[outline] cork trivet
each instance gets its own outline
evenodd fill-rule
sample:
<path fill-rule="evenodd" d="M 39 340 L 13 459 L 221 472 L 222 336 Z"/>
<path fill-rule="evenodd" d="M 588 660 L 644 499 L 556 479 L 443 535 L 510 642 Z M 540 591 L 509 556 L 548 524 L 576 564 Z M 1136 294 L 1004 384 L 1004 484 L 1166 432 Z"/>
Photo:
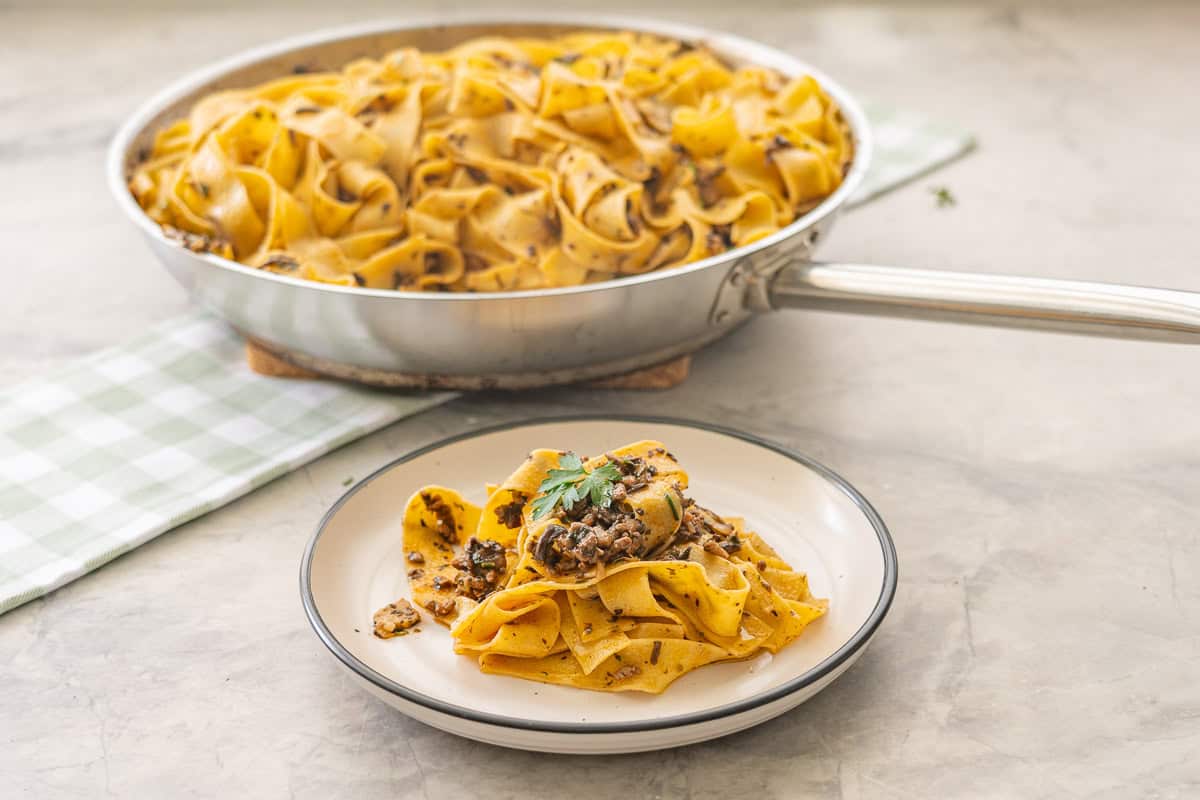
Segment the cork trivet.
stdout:
<path fill-rule="evenodd" d="M 270 377 L 301 379 L 320 379 L 324 377 L 317 373 L 291 363 L 264 349 L 255 342 L 247 341 L 245 347 L 247 362 L 250 369 L 259 374 Z"/>
<path fill-rule="evenodd" d="M 612 389 L 662 390 L 674 387 L 684 382 L 690 374 L 692 356 L 687 354 L 662 363 L 620 375 L 586 381 L 582 385 L 593 388 Z"/>
<path fill-rule="evenodd" d="M 692 355 L 686 354 L 656 365 L 619 375 L 585 381 L 578 385 L 606 389 L 661 390 L 671 388 L 680 384 L 689 377 Z M 280 355 L 269 351 L 255 341 L 247 341 L 245 347 L 248 366 L 255 372 L 266 376 L 297 379 L 326 379 L 324 375 L 292 363 Z M 410 388 L 443 388 L 443 384 L 432 379 L 424 380 L 420 375 L 405 375 L 399 383 Z"/>

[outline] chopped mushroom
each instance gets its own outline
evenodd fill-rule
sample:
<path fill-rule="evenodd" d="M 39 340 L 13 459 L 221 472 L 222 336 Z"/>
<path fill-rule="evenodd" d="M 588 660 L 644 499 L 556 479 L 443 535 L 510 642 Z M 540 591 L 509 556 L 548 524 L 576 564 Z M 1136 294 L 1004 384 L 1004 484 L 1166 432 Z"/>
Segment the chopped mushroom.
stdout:
<path fill-rule="evenodd" d="M 374 623 L 374 633 L 377 637 L 385 639 L 407 634 L 407 630 L 420 622 L 419 612 L 405 599 L 401 598 L 375 612 L 373 619 Z"/>
<path fill-rule="evenodd" d="M 442 497 L 428 492 L 422 492 L 420 496 L 427 509 L 435 516 L 435 531 L 442 539 L 452 544 L 458 542 L 458 529 L 453 510 Z"/>
<path fill-rule="evenodd" d="M 437 616 L 442 617 L 452 615 L 457 607 L 454 599 L 435 599 L 426 602 L 425 607 Z"/>
<path fill-rule="evenodd" d="M 526 502 L 526 496 L 520 493 L 514 493 L 514 499 L 509 503 L 498 506 L 494 510 L 499 523 L 510 529 L 519 529 L 523 523 L 522 514 L 523 509 Z"/>
<path fill-rule="evenodd" d="M 627 664 L 614 671 L 611 676 L 614 681 L 623 681 L 633 677 L 641 673 L 640 667 L 631 664 Z"/>
<path fill-rule="evenodd" d="M 499 588 L 499 583 L 507 568 L 507 559 L 504 547 L 494 540 L 481 540 L 473 536 L 467 542 L 464 553 L 450 563 L 459 570 L 456 580 L 456 588 L 458 593 L 476 600 L 481 600 Z"/>

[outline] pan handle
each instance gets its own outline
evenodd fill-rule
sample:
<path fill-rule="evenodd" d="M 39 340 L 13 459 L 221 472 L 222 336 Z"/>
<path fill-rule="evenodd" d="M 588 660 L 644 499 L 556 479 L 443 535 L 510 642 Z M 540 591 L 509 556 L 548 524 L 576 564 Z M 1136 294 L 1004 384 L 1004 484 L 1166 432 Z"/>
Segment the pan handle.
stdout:
<path fill-rule="evenodd" d="M 765 287 L 767 304 L 772 308 L 799 308 L 863 313 L 883 316 L 1045 330 L 1121 338 L 1200 344 L 1200 293 L 1114 284 L 850 264 L 792 261 L 777 272 Z"/>

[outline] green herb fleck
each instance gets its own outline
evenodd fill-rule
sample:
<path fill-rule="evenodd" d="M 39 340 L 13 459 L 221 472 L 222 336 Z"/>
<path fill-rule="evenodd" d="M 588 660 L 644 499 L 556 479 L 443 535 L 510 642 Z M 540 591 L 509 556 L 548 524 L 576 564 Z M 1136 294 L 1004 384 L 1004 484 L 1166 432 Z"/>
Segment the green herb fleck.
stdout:
<path fill-rule="evenodd" d="M 354 481 L 353 475 L 343 480 L 342 486 L 346 487 L 351 485 Z"/>
<path fill-rule="evenodd" d="M 675 520 L 680 521 L 680 513 L 675 500 L 672 494 L 666 493 L 665 497 Z"/>
<path fill-rule="evenodd" d="M 937 208 L 943 208 L 952 207 L 957 204 L 957 200 L 948 187 L 944 186 L 930 188 L 930 192 L 935 196 Z"/>
<path fill-rule="evenodd" d="M 586 497 L 593 505 L 603 508 L 610 506 L 613 486 L 622 476 L 616 464 L 608 463 L 590 472 L 585 469 L 580 459 L 576 454 L 569 452 L 559 457 L 559 469 L 551 469 L 538 488 L 539 496 L 532 503 L 532 518 L 536 520 L 549 515 L 558 507 L 569 509 Z"/>

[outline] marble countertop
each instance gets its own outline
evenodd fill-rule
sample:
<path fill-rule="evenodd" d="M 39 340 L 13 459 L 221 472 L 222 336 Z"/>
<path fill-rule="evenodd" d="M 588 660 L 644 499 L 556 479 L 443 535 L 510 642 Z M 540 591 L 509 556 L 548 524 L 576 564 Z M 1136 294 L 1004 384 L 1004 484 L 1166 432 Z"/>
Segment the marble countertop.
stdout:
<path fill-rule="evenodd" d="M 792 312 L 761 319 L 700 355 L 685 386 L 653 394 L 576 390 L 467 397 L 359 441 L 227 507 L 169 533 L 53 594 L 0 617 L 0 794 L 15 797 L 527 797 L 559 795 L 568 775 L 596 798 L 1189 797 L 1200 793 L 1200 368 L 1200 349 Z M 866 656 L 823 694 L 784 717 L 724 740 L 661 753 L 594 759 L 525 754 L 468 742 L 412 722 L 354 687 L 307 628 L 296 589 L 297 560 L 316 519 L 341 492 L 343 483 L 424 442 L 490 422 L 576 410 L 663 412 L 737 425 L 812 455 L 851 479 L 878 507 L 895 535 L 902 575 L 893 611 Z M 977 132 L 982 147 L 969 158 L 848 215 L 823 250 L 827 257 L 928 267 L 1097 279 L 1200 289 L 1195 252 L 1200 161 L 1195 158 L 1200 9 L 1193 4 L 884 4 L 802 7 L 785 1 L 737 3 L 654 3 L 656 14 L 750 35 L 801 54 L 871 97 L 929 113 Z M 213 59 L 288 33 L 401 13 L 395 3 L 254 5 L 132 3 L 117 10 L 62 10 L 52 2 L 0 8 L 0 225 L 6 280 L 0 299 L 0 385 L 10 385 L 183 311 L 187 303 L 110 201 L 102 177 L 102 151 L 122 117 L 164 82 Z M 959 203 L 939 210 L 930 187 L 949 186 Z M 605 8 L 636 13 L 648 7 L 622 0 Z M 405 3 L 426 13 L 444 4 Z"/>

